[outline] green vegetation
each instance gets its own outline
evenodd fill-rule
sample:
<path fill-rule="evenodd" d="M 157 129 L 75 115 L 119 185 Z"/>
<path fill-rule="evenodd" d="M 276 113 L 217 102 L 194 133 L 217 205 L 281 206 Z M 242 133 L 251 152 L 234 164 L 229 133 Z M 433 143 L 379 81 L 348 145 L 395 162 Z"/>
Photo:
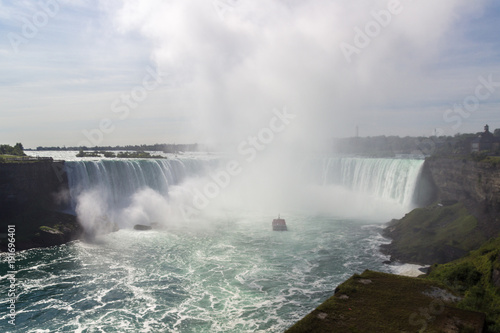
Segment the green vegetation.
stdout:
<path fill-rule="evenodd" d="M 471 159 L 476 162 L 478 162 L 482 164 L 486 164 L 495 168 L 500 165 L 500 156 L 491 156 L 486 152 L 474 152 L 470 154 L 470 159 Z"/>
<path fill-rule="evenodd" d="M 166 158 L 160 155 L 151 155 L 150 153 L 142 151 L 139 151 L 135 152 L 120 152 L 115 156 L 118 158 L 134 158 L 147 159 L 152 158 L 157 159 L 161 159 Z"/>
<path fill-rule="evenodd" d="M 415 209 L 401 219 L 391 223 L 386 231 L 386 235 L 394 239 L 393 243 L 385 247 L 397 259 L 403 261 L 429 264 L 438 263 L 444 263 L 462 257 L 470 251 L 478 248 L 487 238 L 479 228 L 476 218 L 469 213 L 462 203 L 456 203 L 448 206 L 438 205 Z"/>
<path fill-rule="evenodd" d="M 0 145 L 0 163 L 4 163 L 9 162 L 9 160 L 25 156 L 23 145 L 20 143 L 16 143 L 16 145 L 12 147 L 13 146 L 7 145 Z"/>
<path fill-rule="evenodd" d="M 46 232 L 53 233 L 60 233 L 60 231 L 55 228 L 53 228 L 46 226 L 40 226 L 39 229 Z"/>
<path fill-rule="evenodd" d="M 13 146 L 7 145 L 0 145 L 0 155 L 6 155 L 21 156 L 25 156 L 23 145 L 20 143 L 16 143 L 16 145 L 12 147 Z"/>
<path fill-rule="evenodd" d="M 200 145 L 195 143 L 193 144 L 169 144 L 163 143 L 165 144 L 139 145 L 111 146 L 102 146 L 88 147 L 84 146 L 74 147 L 59 147 L 61 146 L 44 147 L 40 146 L 35 149 L 38 151 L 77 151 L 81 150 L 86 151 L 154 151 L 161 151 L 165 153 L 175 153 L 195 151 L 210 151 L 209 147 Z"/>
<path fill-rule="evenodd" d="M 358 154 L 366 156 L 389 157 L 399 154 L 417 154 L 443 156 L 454 155 L 469 155 L 471 151 L 471 146 L 472 142 L 481 132 L 476 133 L 458 134 L 452 136 L 407 137 L 391 136 L 355 137 L 348 138 L 335 139 L 333 150 L 338 153 L 345 154 Z"/>
<path fill-rule="evenodd" d="M 0 145 L 0 163 L 32 163 L 38 161 L 37 159 L 27 156 L 24 152 L 24 146 L 20 143 L 16 143 L 16 146 L 4 145 Z"/>
<path fill-rule="evenodd" d="M 475 312 L 467 311 L 456 307 L 457 300 L 452 291 L 438 282 L 419 278 L 412 278 L 370 271 L 366 271 L 360 275 L 355 275 L 340 285 L 333 296 L 289 329 L 286 333 L 321 332 L 416 332 L 472 332 L 481 327 L 485 315 Z M 443 300 L 438 298 L 438 294 L 442 296 Z M 455 321 L 454 316 L 461 319 Z"/>
<path fill-rule="evenodd" d="M 420 154 L 428 156 L 462 156 L 466 157 L 470 156 L 472 143 L 482 132 L 472 133 L 456 134 L 453 136 L 444 136 L 414 137 L 384 136 L 362 137 L 340 138 L 334 140 L 333 152 L 343 154 L 356 154 L 375 157 L 392 157 L 398 154 Z M 495 129 L 494 136 L 500 136 L 500 129 Z M 490 152 L 500 156 L 500 150 Z"/>
<path fill-rule="evenodd" d="M 103 156 L 109 158 L 126 158 L 149 159 L 163 159 L 167 157 L 159 155 L 151 155 L 150 153 L 142 151 L 126 152 L 119 152 L 116 154 L 112 152 L 105 151 L 101 151 L 87 152 L 80 150 L 76 157 L 99 157 Z"/>
<path fill-rule="evenodd" d="M 77 155 L 76 153 L 76 157 L 99 157 L 102 155 L 96 151 L 94 152 L 85 152 L 82 150 L 81 149 Z"/>
<path fill-rule="evenodd" d="M 471 252 L 468 256 L 446 264 L 432 266 L 427 280 L 436 281 L 444 284 L 464 297 L 462 301 L 458 303 L 458 307 L 467 310 L 480 311 L 486 313 L 487 325 L 486 332 L 496 333 L 500 332 L 500 237 L 489 241 L 477 250 Z"/>
<path fill-rule="evenodd" d="M 104 153 L 103 151 L 103 156 L 107 158 L 112 158 L 116 157 L 116 154 L 112 152 L 105 151 Z"/>

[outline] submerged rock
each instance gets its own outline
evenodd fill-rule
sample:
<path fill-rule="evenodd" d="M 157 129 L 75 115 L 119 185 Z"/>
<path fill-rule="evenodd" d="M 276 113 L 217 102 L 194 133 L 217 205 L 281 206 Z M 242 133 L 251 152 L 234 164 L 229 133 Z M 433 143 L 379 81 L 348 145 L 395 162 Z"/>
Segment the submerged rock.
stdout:
<path fill-rule="evenodd" d="M 139 224 L 138 224 L 134 226 L 134 230 L 142 231 L 151 230 L 152 228 L 152 226 L 143 225 Z"/>
<path fill-rule="evenodd" d="M 45 226 L 41 226 L 38 233 L 37 234 L 35 239 L 43 246 L 51 246 L 63 244 L 65 239 L 64 234 L 64 233 L 58 230 Z"/>

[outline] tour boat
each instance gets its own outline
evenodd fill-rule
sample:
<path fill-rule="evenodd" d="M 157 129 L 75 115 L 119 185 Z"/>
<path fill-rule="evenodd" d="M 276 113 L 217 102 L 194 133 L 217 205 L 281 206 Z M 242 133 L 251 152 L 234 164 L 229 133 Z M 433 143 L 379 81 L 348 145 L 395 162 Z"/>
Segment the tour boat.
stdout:
<path fill-rule="evenodd" d="M 287 226 L 285 220 L 280 218 L 280 214 L 277 219 L 273 219 L 272 225 L 273 231 L 287 231 Z"/>

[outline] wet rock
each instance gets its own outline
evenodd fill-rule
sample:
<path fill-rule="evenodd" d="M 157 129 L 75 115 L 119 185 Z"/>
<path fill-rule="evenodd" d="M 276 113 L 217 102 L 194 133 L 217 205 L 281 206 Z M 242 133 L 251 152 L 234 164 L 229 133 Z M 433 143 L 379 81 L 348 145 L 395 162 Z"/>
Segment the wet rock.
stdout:
<path fill-rule="evenodd" d="M 64 234 L 64 233 L 58 230 L 49 227 L 43 226 L 41 226 L 35 238 L 39 244 L 46 247 L 63 244 L 65 239 Z"/>
<path fill-rule="evenodd" d="M 143 231 L 150 230 L 153 228 L 150 226 L 138 224 L 134 226 L 134 230 Z"/>

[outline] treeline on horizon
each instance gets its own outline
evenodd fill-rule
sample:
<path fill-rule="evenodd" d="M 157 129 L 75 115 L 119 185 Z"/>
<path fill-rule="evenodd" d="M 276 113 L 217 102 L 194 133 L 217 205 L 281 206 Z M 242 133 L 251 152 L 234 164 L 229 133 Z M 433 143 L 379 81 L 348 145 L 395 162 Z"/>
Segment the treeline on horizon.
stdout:
<path fill-rule="evenodd" d="M 473 133 L 457 134 L 453 136 L 410 137 L 390 136 L 383 135 L 370 137 L 361 137 L 339 138 L 333 139 L 331 152 L 341 154 L 352 154 L 377 157 L 393 157 L 400 154 L 433 155 L 466 155 L 471 153 L 471 145 L 473 140 L 479 136 L 482 132 Z M 166 153 L 193 152 L 200 151 L 206 152 L 213 150 L 207 146 L 196 143 L 192 144 L 164 144 L 158 144 L 148 145 L 144 144 L 140 145 L 80 147 L 44 147 L 40 146 L 36 148 L 36 151 L 138 151 L 160 151 Z M 493 133 L 495 137 L 500 137 L 500 129 L 495 129 Z M 22 144 L 18 143 L 15 147 L 20 147 L 22 153 Z M 500 151 L 494 153 L 500 156 Z M 6 145 L 1 145 L 4 147 L 13 147 Z M 2 155 L 7 153 L 0 152 Z"/>
<path fill-rule="evenodd" d="M 472 141 L 479 136 L 482 132 L 476 133 L 457 134 L 453 136 L 409 137 L 389 136 L 360 137 L 340 138 L 334 139 L 333 144 L 333 152 L 340 154 L 354 154 L 378 157 L 393 157 L 400 154 L 439 155 L 466 155 L 471 153 L 471 149 Z M 494 136 L 500 137 L 500 129 L 494 130 Z M 498 150 L 495 154 L 500 154 Z"/>
<path fill-rule="evenodd" d="M 79 147 L 44 147 L 40 146 L 36 148 L 36 151 L 160 151 L 166 153 L 191 152 L 202 151 L 205 147 L 195 143 L 193 144 L 166 144 L 140 145 L 110 146 L 105 146 L 85 147 L 87 146 Z"/>
<path fill-rule="evenodd" d="M 0 155 L 5 155 L 22 156 L 26 156 L 24 153 L 24 148 L 22 144 L 21 143 L 17 143 L 13 146 L 12 146 L 5 144 L 0 145 Z"/>

